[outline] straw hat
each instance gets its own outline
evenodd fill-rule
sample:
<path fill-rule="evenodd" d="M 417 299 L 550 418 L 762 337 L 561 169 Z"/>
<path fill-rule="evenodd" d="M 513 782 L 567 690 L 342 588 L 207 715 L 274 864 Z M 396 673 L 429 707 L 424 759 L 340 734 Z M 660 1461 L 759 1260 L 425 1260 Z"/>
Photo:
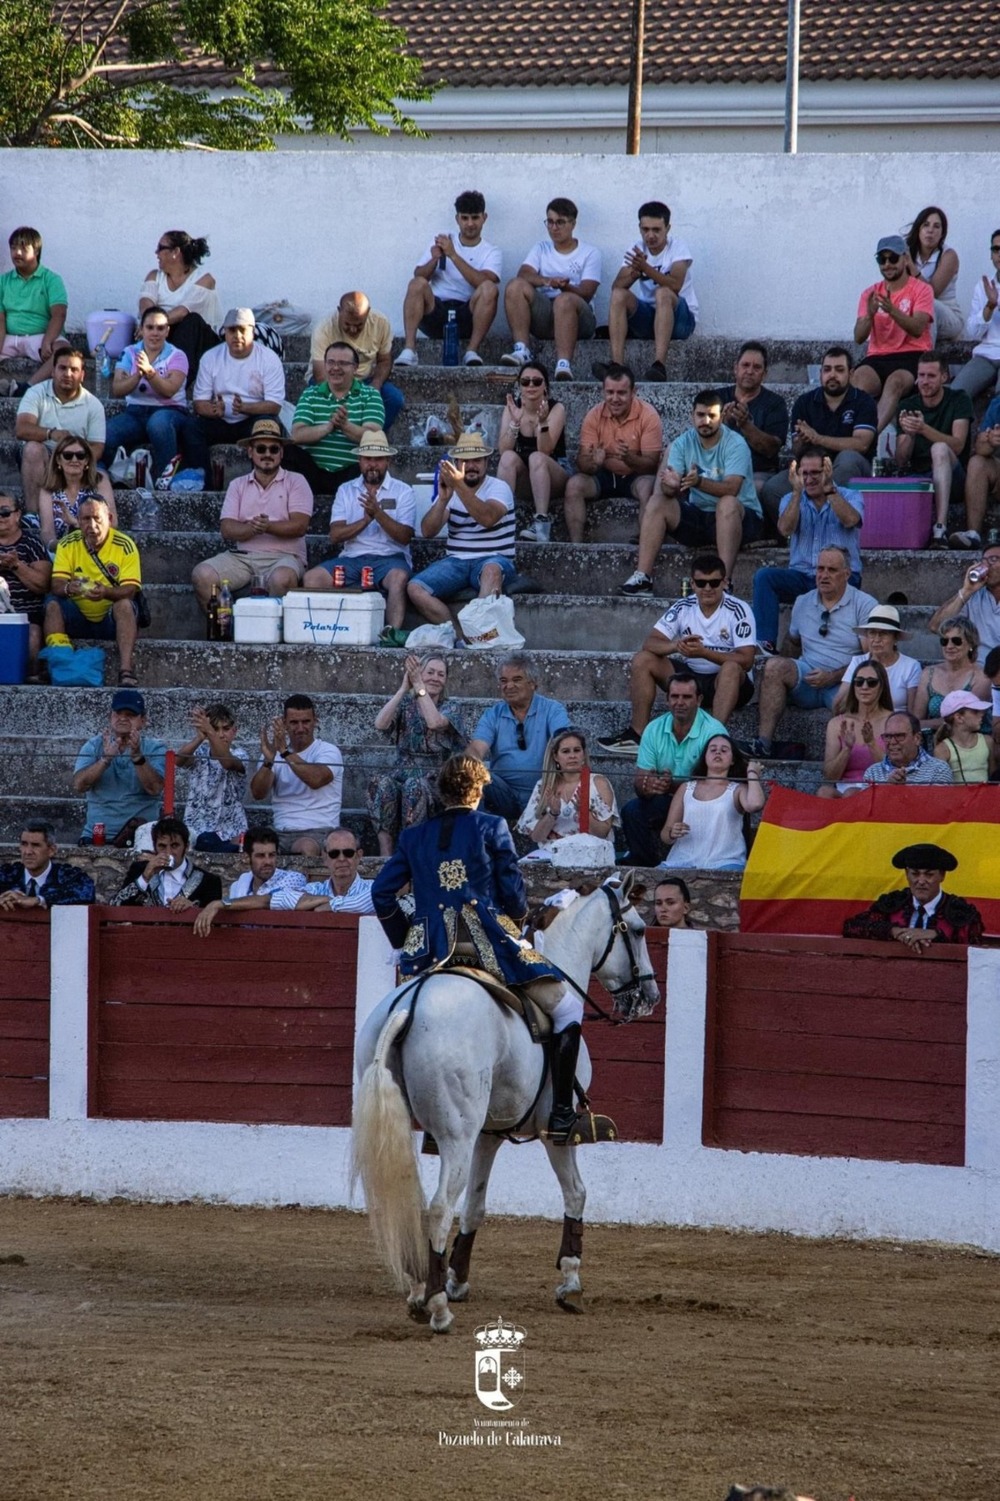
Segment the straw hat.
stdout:
<path fill-rule="evenodd" d="M 453 447 L 448 450 L 448 457 L 459 462 L 468 460 L 485 459 L 492 455 L 494 450 L 485 443 L 482 433 L 478 431 L 463 432 Z"/>
<path fill-rule="evenodd" d="M 291 445 L 292 440 L 286 436 L 279 422 L 272 418 L 263 418 L 255 420 L 251 433 L 248 437 L 238 440 L 238 446 L 248 448 L 257 441 L 264 438 L 277 441 L 286 446 Z"/>
<path fill-rule="evenodd" d="M 389 458 L 397 454 L 398 450 L 390 444 L 384 431 L 379 429 L 365 429 L 357 447 L 352 449 L 352 453 L 355 457 L 380 458 L 384 457 Z"/>
<path fill-rule="evenodd" d="M 866 621 L 856 629 L 860 631 L 871 630 L 877 630 L 894 633 L 898 639 L 908 639 L 909 633 L 902 629 L 899 612 L 896 607 L 888 604 L 878 606 L 871 611 Z"/>

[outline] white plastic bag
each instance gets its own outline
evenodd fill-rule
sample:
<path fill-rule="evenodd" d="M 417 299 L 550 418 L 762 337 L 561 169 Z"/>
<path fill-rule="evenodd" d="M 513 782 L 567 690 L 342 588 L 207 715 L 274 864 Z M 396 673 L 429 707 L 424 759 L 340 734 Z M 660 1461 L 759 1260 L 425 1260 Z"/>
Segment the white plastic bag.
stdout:
<path fill-rule="evenodd" d="M 439 624 L 429 623 L 416 628 L 409 633 L 406 642 L 406 650 L 411 651 L 421 648 L 438 647 L 448 650 L 454 649 L 456 640 L 454 628 L 450 622 Z"/>
<path fill-rule="evenodd" d="M 119 484 L 127 487 L 134 484 L 135 474 L 135 467 L 134 458 L 126 453 L 125 448 L 120 446 L 117 450 L 108 470 L 109 476 L 113 484 Z"/>
<path fill-rule="evenodd" d="M 524 645 L 525 637 L 515 629 L 513 600 L 503 594 L 494 594 L 469 601 L 457 614 L 468 648 L 482 650 L 518 648 Z"/>

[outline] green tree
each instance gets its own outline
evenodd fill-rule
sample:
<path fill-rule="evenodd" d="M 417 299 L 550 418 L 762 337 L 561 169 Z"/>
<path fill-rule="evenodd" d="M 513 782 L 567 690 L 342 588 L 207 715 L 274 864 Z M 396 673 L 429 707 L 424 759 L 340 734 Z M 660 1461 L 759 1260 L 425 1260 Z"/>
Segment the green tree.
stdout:
<path fill-rule="evenodd" d="M 7 0 L 0 8 L 0 143 L 9 147 L 50 146 L 148 148 L 273 149 L 275 135 L 316 131 L 347 137 L 352 126 L 387 135 L 386 119 L 407 135 L 421 134 L 396 102 L 428 99 L 431 92 L 421 81 L 420 61 L 407 54 L 405 33 L 385 19 L 376 0 L 87 0 L 62 10 L 45 0 Z M 226 80 L 225 93 L 215 98 L 199 84 L 197 64 L 209 60 Z M 263 71 L 275 86 L 264 87 L 257 81 Z"/>

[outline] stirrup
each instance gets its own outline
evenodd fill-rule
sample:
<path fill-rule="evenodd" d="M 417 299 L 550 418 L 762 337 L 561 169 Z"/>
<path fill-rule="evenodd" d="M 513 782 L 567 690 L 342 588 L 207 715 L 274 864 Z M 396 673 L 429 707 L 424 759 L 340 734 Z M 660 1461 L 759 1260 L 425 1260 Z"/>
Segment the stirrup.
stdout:
<path fill-rule="evenodd" d="M 556 1145 L 571 1145 L 575 1146 L 619 1140 L 618 1132 L 615 1122 L 608 1116 L 585 1109 L 577 1111 L 571 1124 L 565 1127 L 559 1125 L 554 1128 L 550 1119 L 549 1129 L 544 1134 L 550 1142 Z"/>
<path fill-rule="evenodd" d="M 424 1132 L 421 1150 L 421 1155 L 440 1156 L 437 1142 L 430 1132 Z"/>

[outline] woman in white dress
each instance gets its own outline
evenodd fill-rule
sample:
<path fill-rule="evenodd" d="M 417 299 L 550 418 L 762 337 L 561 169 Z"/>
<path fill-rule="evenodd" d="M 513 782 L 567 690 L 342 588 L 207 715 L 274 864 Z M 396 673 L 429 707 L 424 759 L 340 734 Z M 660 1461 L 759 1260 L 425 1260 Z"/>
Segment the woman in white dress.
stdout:
<path fill-rule="evenodd" d="M 621 825 L 614 792 L 606 777 L 588 771 L 586 737 L 577 729 L 571 727 L 555 734 L 548 743 L 543 760 L 542 775 L 533 790 L 517 826 L 518 831 L 529 835 L 538 848 L 528 858 L 549 859 L 555 858 L 560 843 L 574 835 L 574 853 L 580 856 L 571 863 L 596 867 L 615 866 L 613 829 Z M 586 818 L 580 817 L 585 785 L 589 786 Z"/>
<path fill-rule="evenodd" d="M 718 734 L 709 740 L 688 781 L 675 791 L 660 838 L 672 847 L 660 868 L 680 867 L 713 870 L 737 870 L 746 866 L 747 848 L 744 832 L 744 815 L 762 809 L 766 798 L 759 762 L 745 760 L 728 735 Z"/>
<path fill-rule="evenodd" d="M 959 268 L 959 258 L 956 252 L 946 245 L 948 221 L 943 210 L 932 205 L 922 209 L 913 222 L 906 239 L 914 274 L 931 284 L 934 294 L 934 319 L 935 343 L 964 338 L 965 317 L 958 303 L 956 287 Z"/>
<path fill-rule="evenodd" d="M 171 343 L 187 355 L 189 364 L 188 387 L 192 386 L 203 353 L 221 343 L 219 329 L 224 319 L 214 277 L 200 271 L 201 263 L 210 254 L 207 239 L 194 239 L 186 231 L 168 230 L 160 235 L 156 246 L 157 266 L 148 273 L 139 293 L 140 318 L 147 308 L 155 306 L 165 309 L 170 324 L 169 337 Z"/>

